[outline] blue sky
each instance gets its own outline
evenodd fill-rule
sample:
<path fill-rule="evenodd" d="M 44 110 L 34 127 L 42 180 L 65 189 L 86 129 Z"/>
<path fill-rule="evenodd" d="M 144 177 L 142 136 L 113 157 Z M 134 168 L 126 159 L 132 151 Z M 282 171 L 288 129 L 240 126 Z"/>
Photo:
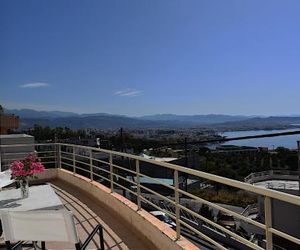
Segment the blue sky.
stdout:
<path fill-rule="evenodd" d="M 227 114 L 266 115 L 299 114 L 300 96 L 300 0 L 266 1 L 255 0 L 235 1 L 174 0 L 170 1 L 153 0 L 67 1 L 63 0 L 43 1 L 17 1 L 1 0 L 0 7 L 0 103 L 9 108 L 33 108 L 39 110 L 58 110 L 85 113 L 103 112 L 116 114 L 137 115 L 161 113 L 190 114 L 206 114 L 210 113 Z"/>

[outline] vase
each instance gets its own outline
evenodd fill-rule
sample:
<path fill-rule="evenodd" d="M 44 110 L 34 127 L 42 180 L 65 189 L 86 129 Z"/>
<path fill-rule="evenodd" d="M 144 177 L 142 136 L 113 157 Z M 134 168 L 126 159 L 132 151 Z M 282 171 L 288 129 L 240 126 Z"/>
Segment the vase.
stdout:
<path fill-rule="evenodd" d="M 19 181 L 21 194 L 21 198 L 28 198 L 29 194 L 29 183 L 27 178 L 26 178 L 24 179 L 23 179 Z"/>

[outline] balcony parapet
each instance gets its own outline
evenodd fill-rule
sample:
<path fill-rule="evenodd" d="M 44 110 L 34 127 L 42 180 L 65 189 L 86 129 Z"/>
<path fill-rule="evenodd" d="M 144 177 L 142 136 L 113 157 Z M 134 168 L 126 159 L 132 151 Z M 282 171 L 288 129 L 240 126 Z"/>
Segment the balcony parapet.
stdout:
<path fill-rule="evenodd" d="M 90 179 L 78 174 L 76 174 L 64 169 L 52 168 L 54 169 L 48 169 L 43 173 L 39 175 L 39 181 L 50 181 L 53 179 L 58 179 L 64 182 L 77 187 L 98 201 L 114 213 L 126 223 L 129 224 L 140 238 L 145 239 L 151 242 L 159 249 L 189 250 L 200 249 L 183 237 L 177 240 L 176 239 L 176 232 L 143 209 L 138 210 L 138 206 L 118 193 L 113 192 L 108 188 L 101 184 L 95 181 L 91 181 Z"/>

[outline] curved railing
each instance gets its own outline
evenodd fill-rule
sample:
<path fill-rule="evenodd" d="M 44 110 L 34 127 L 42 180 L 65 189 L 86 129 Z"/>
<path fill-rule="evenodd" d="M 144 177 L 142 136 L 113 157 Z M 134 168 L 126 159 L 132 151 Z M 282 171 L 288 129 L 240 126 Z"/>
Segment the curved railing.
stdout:
<path fill-rule="evenodd" d="M 195 170 L 164 162 L 159 162 L 134 155 L 113 151 L 91 147 L 59 143 L 52 144 L 38 144 L 32 145 L 41 159 L 47 167 L 65 168 L 75 173 L 84 175 L 92 180 L 98 181 L 109 187 L 112 192 L 120 192 L 123 190 L 135 198 L 133 199 L 137 204 L 139 209 L 145 206 L 150 206 L 167 214 L 176 222 L 176 226 L 177 240 L 182 236 L 188 234 L 199 237 L 213 245 L 219 249 L 227 249 L 228 244 L 235 244 L 236 248 L 245 249 L 273 249 L 273 236 L 281 237 L 296 244 L 300 245 L 300 239 L 288 232 L 279 229 L 272 225 L 272 202 L 276 200 L 287 203 L 300 209 L 300 197 L 254 186 L 250 184 Z M 256 220 L 252 219 L 218 204 L 206 200 L 184 189 L 181 181 L 183 176 L 187 176 L 191 179 L 196 180 L 202 180 L 213 185 L 224 185 L 232 189 L 241 191 L 245 193 L 251 193 L 263 202 L 264 219 Z M 208 207 L 234 217 L 236 221 L 243 223 L 256 228 L 256 232 L 260 232 L 262 239 L 259 241 L 253 241 L 244 237 L 240 232 L 229 228 L 198 213 L 187 205 L 183 205 L 182 201 L 184 198 L 196 202 L 207 205 Z M 156 177 L 151 176 L 151 171 L 145 172 L 144 164 L 148 164 L 147 168 L 160 168 L 172 175 L 173 184 L 166 183 Z M 13 147 L 21 147 L 25 145 L 2 145 L 1 150 L 2 160 L 4 163 L 4 167 L 9 165 L 12 159 L 5 161 L 5 156 L 10 155 L 9 149 Z M 169 195 L 165 195 L 161 192 L 142 182 L 141 178 L 145 178 L 157 184 L 162 188 L 169 190 Z M 154 197 L 163 202 L 163 207 L 153 200 Z M 124 161 L 130 162 L 130 164 L 124 165 Z"/>
<path fill-rule="evenodd" d="M 248 175 L 248 176 L 244 178 L 244 181 L 251 184 L 256 182 L 270 179 L 285 180 L 299 180 L 299 173 L 298 171 L 282 170 L 266 170 L 268 171 L 264 171 L 252 173 Z"/>

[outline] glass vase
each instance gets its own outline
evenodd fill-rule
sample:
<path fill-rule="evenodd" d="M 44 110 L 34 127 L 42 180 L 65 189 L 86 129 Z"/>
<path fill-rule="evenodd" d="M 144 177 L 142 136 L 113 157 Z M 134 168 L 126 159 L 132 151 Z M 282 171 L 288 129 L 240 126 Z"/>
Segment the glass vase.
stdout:
<path fill-rule="evenodd" d="M 28 198 L 29 194 L 29 183 L 27 178 L 26 178 L 24 179 L 23 179 L 19 181 L 20 185 L 21 197 L 22 199 L 27 198 Z"/>

